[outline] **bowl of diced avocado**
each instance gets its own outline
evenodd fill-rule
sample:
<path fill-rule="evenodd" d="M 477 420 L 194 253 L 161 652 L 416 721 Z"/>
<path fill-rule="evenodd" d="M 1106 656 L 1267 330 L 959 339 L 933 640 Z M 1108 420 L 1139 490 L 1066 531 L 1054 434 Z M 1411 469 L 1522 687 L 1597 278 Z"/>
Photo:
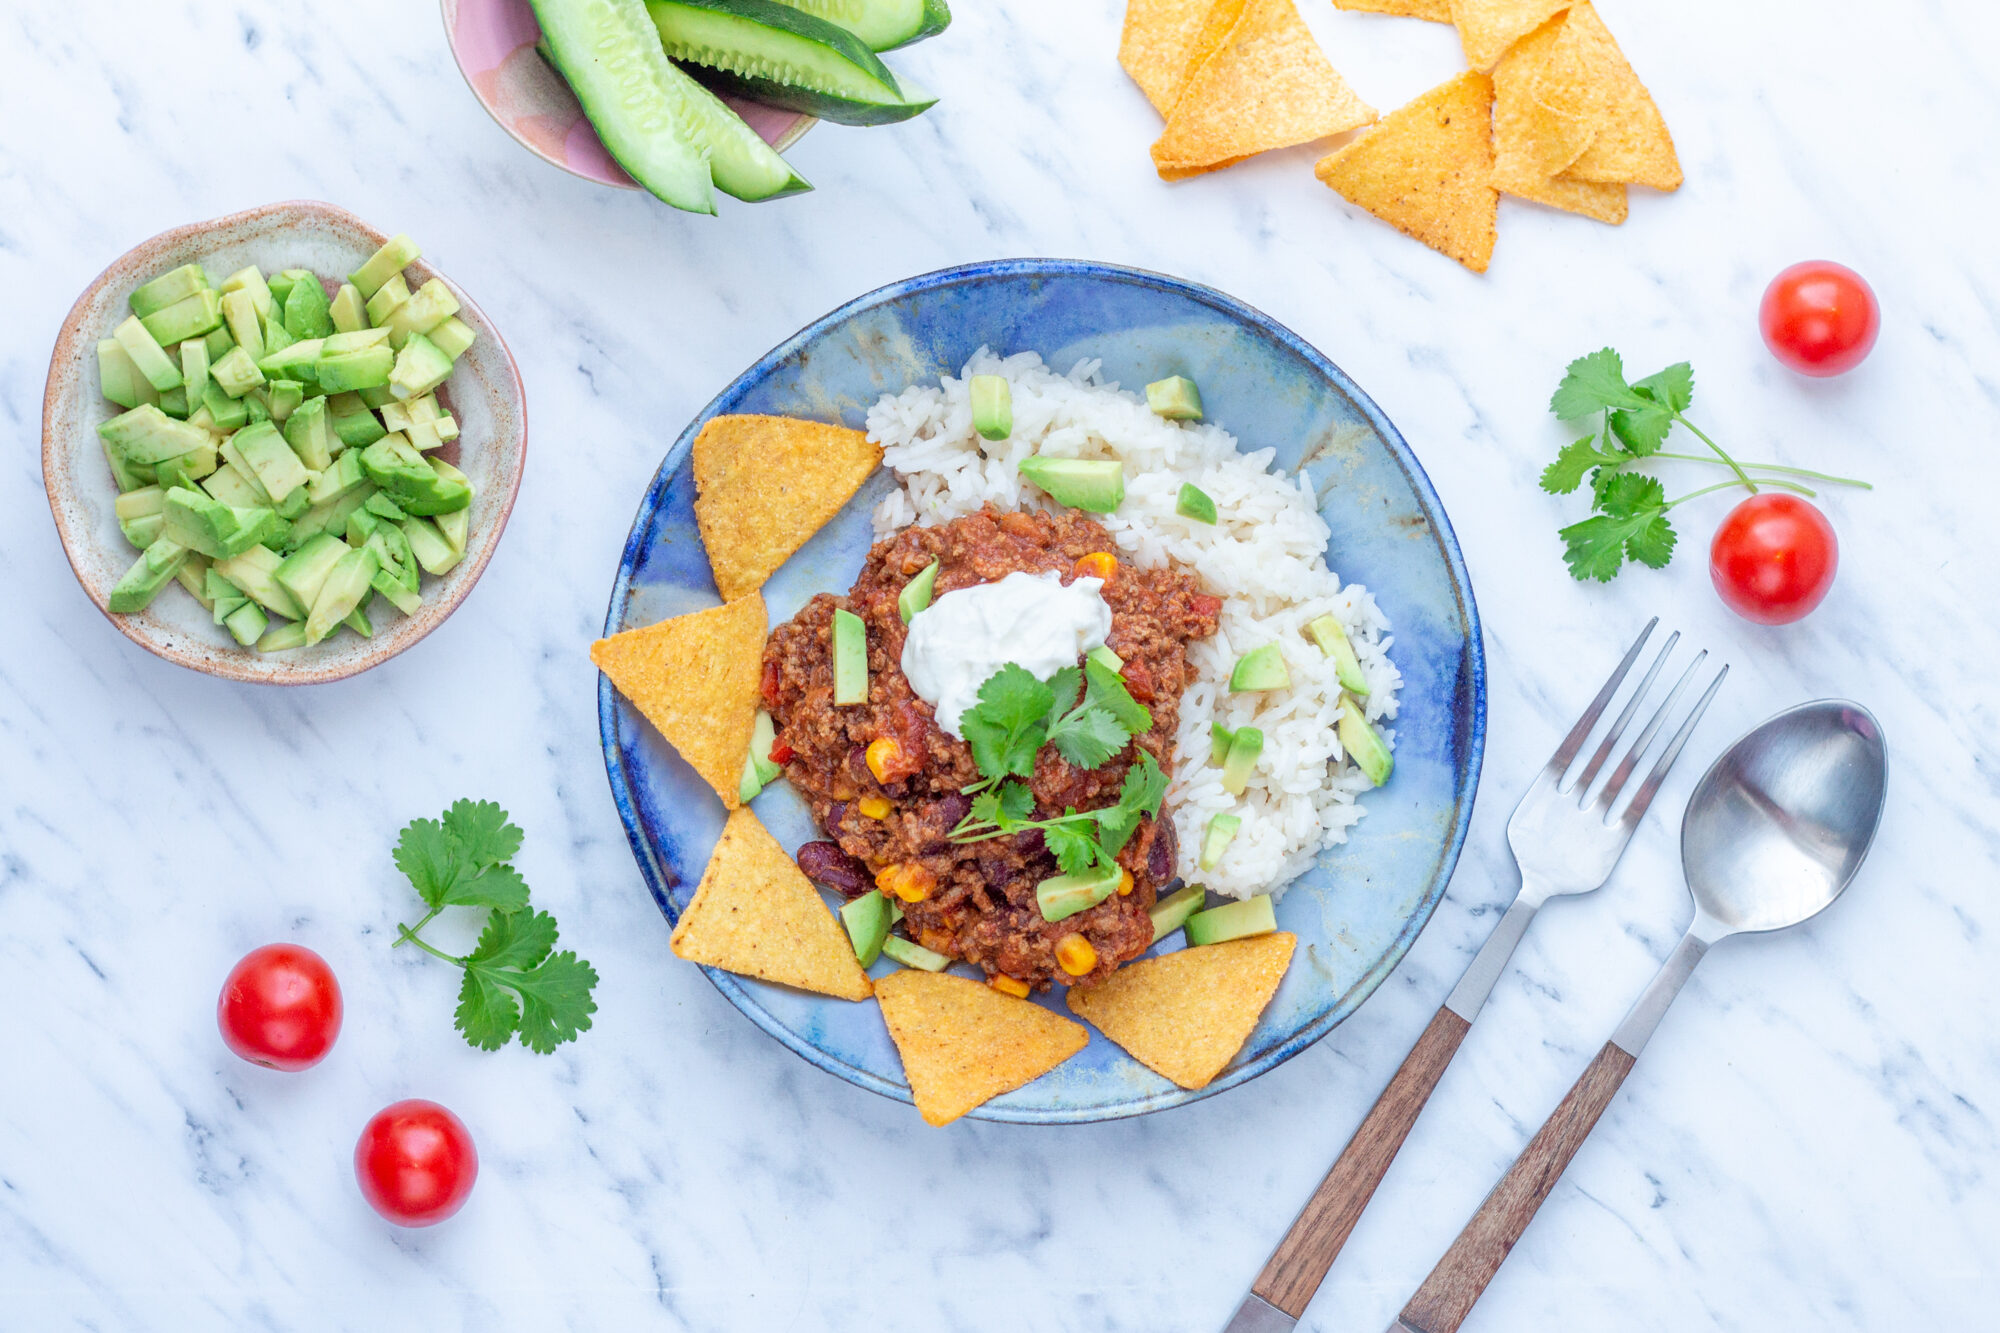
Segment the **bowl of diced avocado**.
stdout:
<path fill-rule="evenodd" d="M 461 70 L 480 103 L 515 140 L 547 161 L 592 181 L 645 189 L 678 209 L 713 214 L 717 192 L 755 203 L 813 188 L 780 154 L 818 121 L 866 126 L 891 124 L 924 113 L 937 99 L 885 64 L 878 54 L 935 35 L 951 22 L 946 0 L 601 0 L 585 6 L 565 0 L 441 0 L 447 36 Z"/>
<path fill-rule="evenodd" d="M 517 368 L 498 332 L 470 299 L 431 266 L 408 235 L 386 236 L 334 205 L 300 200 L 167 231 L 120 257 L 76 301 L 56 341 L 45 400 L 42 469 L 58 533 L 83 590 L 126 636 L 163 658 L 213 675 L 283 685 L 345 678 L 407 650 L 457 609 L 489 562 L 517 494 L 526 446 L 525 400 Z"/>

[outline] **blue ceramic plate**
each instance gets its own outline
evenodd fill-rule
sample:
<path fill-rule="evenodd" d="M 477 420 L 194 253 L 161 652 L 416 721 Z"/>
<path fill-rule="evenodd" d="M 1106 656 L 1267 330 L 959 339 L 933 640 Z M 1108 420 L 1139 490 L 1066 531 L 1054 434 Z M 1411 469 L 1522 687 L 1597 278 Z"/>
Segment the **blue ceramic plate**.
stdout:
<path fill-rule="evenodd" d="M 1328 563 L 1346 580 L 1368 585 L 1395 627 L 1391 656 L 1404 674 L 1393 780 L 1363 799 L 1369 812 L 1346 843 L 1330 850 L 1280 900 L 1278 921 L 1301 942 L 1288 976 L 1236 1060 L 1203 1091 L 1180 1090 L 1101 1037 L 1052 1073 L 971 1113 L 1001 1122 L 1062 1123 L 1117 1119 L 1178 1105 L 1240 1085 L 1292 1057 L 1354 1012 L 1402 958 L 1443 894 L 1468 825 L 1485 736 L 1484 661 L 1476 610 L 1457 543 L 1428 479 L 1395 428 L 1340 370 L 1295 335 L 1244 304 L 1206 288 L 1141 271 L 1075 261 L 1017 260 L 949 269 L 888 286 L 835 311 L 779 346 L 729 386 L 675 441 L 641 505 L 611 594 L 606 634 L 718 604 L 694 514 L 690 443 L 711 415 L 782 413 L 860 426 L 879 395 L 956 372 L 982 343 L 1003 354 L 1033 349 L 1060 372 L 1086 357 L 1102 358 L 1105 376 L 1129 388 L 1178 372 L 1198 382 L 1210 418 L 1236 434 L 1245 452 L 1275 445 L 1279 467 L 1311 476 L 1333 535 Z M 605 682 L 600 683 L 600 721 L 610 784 L 642 874 L 669 922 L 686 907 L 726 815 L 709 788 Z M 908 1086 L 876 1005 L 826 999 L 708 968 L 711 981 L 754 1022 L 813 1064 L 879 1094 L 910 1102 Z M 885 469 L 763 588 L 774 623 L 790 617 L 816 592 L 847 590 L 871 546 L 870 509 L 895 482 Z M 787 848 L 817 837 L 803 803 L 781 782 L 756 800 L 755 812 Z"/>

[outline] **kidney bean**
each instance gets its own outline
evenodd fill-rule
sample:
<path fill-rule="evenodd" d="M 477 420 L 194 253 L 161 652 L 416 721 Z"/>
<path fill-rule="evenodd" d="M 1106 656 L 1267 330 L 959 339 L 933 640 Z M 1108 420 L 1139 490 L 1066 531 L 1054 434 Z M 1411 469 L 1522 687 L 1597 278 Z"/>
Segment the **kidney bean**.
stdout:
<path fill-rule="evenodd" d="M 1163 884 L 1172 878 L 1177 858 L 1177 836 L 1172 820 L 1165 818 L 1155 819 L 1155 836 L 1149 850 L 1147 866 L 1149 876 L 1156 884 Z"/>
<path fill-rule="evenodd" d="M 858 897 L 873 887 L 865 865 L 831 841 L 816 841 L 803 844 L 797 854 L 797 861 L 802 872 L 810 879 L 827 886 L 850 898 Z"/>

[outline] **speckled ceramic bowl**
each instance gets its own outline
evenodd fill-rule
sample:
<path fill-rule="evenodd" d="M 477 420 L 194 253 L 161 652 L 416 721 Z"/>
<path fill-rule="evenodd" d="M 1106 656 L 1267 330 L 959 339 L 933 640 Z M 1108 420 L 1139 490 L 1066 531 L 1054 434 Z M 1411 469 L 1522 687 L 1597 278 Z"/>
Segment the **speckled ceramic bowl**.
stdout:
<path fill-rule="evenodd" d="M 515 501 L 524 467 L 526 440 L 525 398 L 517 367 L 496 328 L 465 292 L 421 258 L 409 268 L 413 282 L 439 277 L 461 302 L 459 316 L 479 334 L 440 393 L 461 425 L 461 438 L 438 453 L 469 475 L 475 489 L 466 555 L 443 579 L 425 578 L 423 606 L 411 617 L 388 612 L 371 640 L 345 631 L 313 647 L 266 655 L 239 646 L 184 589 L 168 587 L 143 614 L 113 615 L 107 609 L 109 592 L 137 555 L 120 531 L 113 508 L 117 493 L 95 428 L 120 410 L 100 395 L 95 345 L 129 315 L 128 296 L 141 283 L 181 265 L 200 261 L 215 278 L 255 262 L 267 272 L 306 267 L 326 278 L 339 278 L 361 265 L 388 237 L 345 211 L 322 202 L 293 200 L 167 231 L 137 246 L 108 267 L 77 300 L 61 329 L 50 364 L 43 417 L 43 470 L 48 497 L 66 554 L 85 592 L 123 633 L 149 651 L 183 666 L 232 679 L 278 684 L 320 683 L 351 676 L 405 651 L 442 623 L 464 599 L 489 563 Z"/>
<path fill-rule="evenodd" d="M 711 415 L 744 412 L 800 415 L 859 427 L 878 395 L 957 371 L 982 343 L 1003 354 L 1033 349 L 1060 372 L 1086 357 L 1101 358 L 1106 376 L 1129 388 L 1179 372 L 1198 382 L 1209 418 L 1236 433 L 1245 451 L 1275 447 L 1277 467 L 1310 477 L 1332 534 L 1328 562 L 1346 580 L 1367 585 L 1395 627 L 1391 656 L 1404 674 L 1393 779 L 1364 798 L 1368 817 L 1292 885 L 1277 906 L 1278 922 L 1301 942 L 1288 975 L 1239 1055 L 1204 1091 L 1184 1091 L 1151 1072 L 1100 1035 L 1057 1070 L 971 1113 L 992 1120 L 1051 1124 L 1114 1119 L 1171 1107 L 1235 1087 L 1291 1058 L 1351 1014 L 1400 961 L 1444 893 L 1471 815 L 1485 729 L 1484 659 L 1476 610 L 1461 555 L 1435 492 L 1402 437 L 1361 390 L 1319 352 L 1261 313 L 1211 289 L 1136 270 L 1072 261 L 1026 260 L 969 265 L 896 283 L 843 306 L 773 350 L 720 394 L 674 443 L 641 505 L 610 597 L 607 634 L 718 603 L 693 509 L 691 440 Z M 721 802 L 606 681 L 600 685 L 601 731 L 611 787 L 644 878 L 670 922 L 687 906 L 725 820 Z M 876 1006 L 826 999 L 709 968 L 710 980 L 753 1021 L 811 1063 L 865 1088 L 910 1101 L 900 1062 Z M 763 588 L 773 623 L 791 617 L 815 592 L 849 588 L 871 545 L 870 509 L 896 482 L 883 470 Z M 809 813 L 787 783 L 773 784 L 753 804 L 758 815 L 788 849 L 816 837 Z"/>
<path fill-rule="evenodd" d="M 458 66 L 480 104 L 511 137 L 540 158 L 587 180 L 632 190 L 639 187 L 610 156 L 566 83 L 535 51 L 542 34 L 528 0 L 440 0 L 447 37 Z M 724 97 L 752 129 L 781 153 L 817 123 L 815 117 Z"/>

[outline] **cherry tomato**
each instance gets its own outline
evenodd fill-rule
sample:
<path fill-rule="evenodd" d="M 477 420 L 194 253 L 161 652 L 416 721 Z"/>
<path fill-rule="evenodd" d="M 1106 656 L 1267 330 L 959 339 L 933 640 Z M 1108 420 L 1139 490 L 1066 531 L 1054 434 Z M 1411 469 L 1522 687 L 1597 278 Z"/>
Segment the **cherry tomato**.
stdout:
<path fill-rule="evenodd" d="M 354 1167 L 361 1192 L 372 1207 L 388 1221 L 404 1227 L 427 1227 L 446 1220 L 459 1210 L 472 1190 L 478 1171 L 477 1152 L 465 1124 L 446 1108 L 429 1100 L 411 1099 L 392 1104 L 370 1119 L 355 1148 Z"/>
<path fill-rule="evenodd" d="M 1806 261 L 1785 269 L 1767 287 L 1760 306 L 1760 325 L 1765 344 L 1782 363 L 1805 375 L 1819 377 L 1838 375 L 1858 365 L 1872 349 L 1879 331 L 1880 315 L 1876 298 L 1867 283 L 1854 271 L 1831 261 Z"/>
<path fill-rule="evenodd" d="M 279 943 L 260 947 L 247 954 L 230 972 L 218 1000 L 217 1019 L 224 1041 L 234 1053 L 253 1063 L 284 1071 L 301 1071 L 321 1061 L 334 1044 L 342 1024 L 343 1006 L 339 986 L 329 966 L 319 955 L 301 946 Z"/>
<path fill-rule="evenodd" d="M 1711 578 L 1724 603 L 1745 619 L 1764 625 L 1788 624 L 1803 618 L 1818 606 L 1832 586 L 1838 563 L 1838 544 L 1833 527 L 1816 507 L 1796 495 L 1764 491 L 1741 502 L 1726 517 L 1713 538 L 1710 555 Z"/>

